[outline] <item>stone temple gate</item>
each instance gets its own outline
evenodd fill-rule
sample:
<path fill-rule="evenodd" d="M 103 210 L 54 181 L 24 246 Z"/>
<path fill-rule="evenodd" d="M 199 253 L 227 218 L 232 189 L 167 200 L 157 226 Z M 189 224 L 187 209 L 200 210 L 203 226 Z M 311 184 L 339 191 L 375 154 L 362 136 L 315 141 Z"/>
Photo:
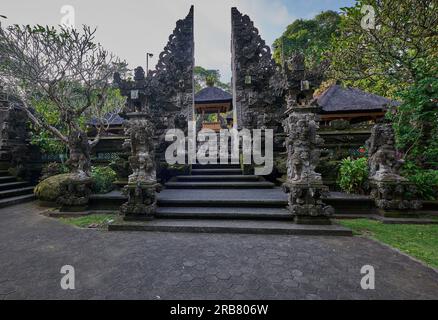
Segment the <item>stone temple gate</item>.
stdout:
<path fill-rule="evenodd" d="M 233 119 L 238 128 L 281 128 L 280 116 L 285 109 L 284 98 L 287 82 L 281 67 L 273 61 L 270 48 L 260 36 L 258 31 L 249 17 L 239 12 L 236 8 L 232 8 L 231 13 L 232 32 L 231 37 L 231 63 L 232 71 Z M 195 63 L 194 54 L 194 7 L 192 6 L 186 18 L 177 21 L 176 26 L 159 58 L 156 69 L 146 76 L 144 70 L 140 67 L 136 68 L 134 81 L 122 80 L 118 74 L 115 75 L 114 82 L 128 98 L 126 113 L 147 105 L 154 117 L 157 128 L 157 135 L 161 135 L 164 129 L 181 126 L 184 122 L 194 119 L 194 81 L 193 72 Z"/>
<path fill-rule="evenodd" d="M 319 158 L 319 151 L 322 141 L 316 133 L 317 117 L 312 114 L 317 108 L 303 108 L 298 112 L 293 111 L 298 107 L 309 106 L 313 86 L 318 86 L 320 81 L 316 73 L 305 71 L 303 57 L 297 56 L 281 66 L 276 64 L 272 58 L 271 51 L 248 16 L 241 13 L 235 8 L 231 8 L 232 32 L 231 37 L 232 94 L 233 98 L 233 126 L 239 129 L 273 129 L 275 134 L 283 133 L 283 139 L 276 139 L 279 145 L 287 144 L 287 165 L 289 182 L 285 184 L 285 190 L 289 195 L 289 206 L 293 214 L 303 216 L 310 215 L 319 217 L 319 222 L 326 223 L 325 218 L 333 211 L 322 203 L 321 197 L 327 189 L 322 183 L 321 176 L 314 171 Z M 194 96 L 194 7 L 192 6 L 186 18 L 177 21 L 176 26 L 159 58 L 156 70 L 146 74 L 140 66 L 135 71 L 134 81 L 124 80 L 117 73 L 114 78 L 114 82 L 128 98 L 123 115 L 126 119 L 126 146 L 130 148 L 129 163 L 132 171 L 124 191 L 129 200 L 122 207 L 122 212 L 127 216 L 153 217 L 157 204 L 155 192 L 160 190 L 157 181 L 157 167 L 164 159 L 165 150 L 170 143 L 165 141 L 164 137 L 168 129 L 176 128 L 186 131 L 188 121 L 195 119 Z M 273 187 L 272 182 L 264 182 L 250 171 L 251 177 L 227 176 L 232 182 L 229 186 L 236 186 L 236 178 L 243 186 L 258 187 Z M 171 182 L 165 186 L 181 187 L 181 184 Z M 287 109 L 294 114 L 288 117 L 284 114 Z M 239 168 L 231 168 L 229 172 L 241 171 Z M 285 139 L 285 135 L 293 135 L 294 139 Z M 298 128 L 290 121 L 300 123 Z M 210 179 L 216 179 L 214 175 L 210 175 Z"/>

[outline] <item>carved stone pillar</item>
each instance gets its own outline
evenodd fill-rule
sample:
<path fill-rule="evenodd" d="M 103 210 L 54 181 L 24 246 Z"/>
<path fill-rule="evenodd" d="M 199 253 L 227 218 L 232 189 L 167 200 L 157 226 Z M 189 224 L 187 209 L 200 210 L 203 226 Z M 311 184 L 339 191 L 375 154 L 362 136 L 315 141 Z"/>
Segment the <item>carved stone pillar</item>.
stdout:
<path fill-rule="evenodd" d="M 125 131 L 128 138 L 128 142 L 131 147 L 131 155 L 129 158 L 130 166 L 132 170 L 132 174 L 128 178 L 128 184 L 124 187 L 123 192 L 128 197 L 128 201 L 122 205 L 120 210 L 125 216 L 125 220 L 134 219 L 141 219 L 146 220 L 153 219 L 156 208 L 157 197 L 156 192 L 160 190 L 160 186 L 156 180 L 156 170 L 153 139 L 154 133 L 153 126 L 149 112 L 142 111 L 142 112 L 127 113 L 128 121 Z"/>
<path fill-rule="evenodd" d="M 370 138 L 367 142 L 368 151 L 369 155 L 368 164 L 370 170 L 369 179 L 371 190 L 371 196 L 374 200 L 380 214 L 387 217 L 409 217 L 416 216 L 415 210 L 422 208 L 422 202 L 418 198 L 418 194 L 415 185 L 411 183 L 405 178 L 399 175 L 399 169 L 404 162 L 397 158 L 393 128 L 390 123 L 378 123 L 372 129 Z"/>
<path fill-rule="evenodd" d="M 284 121 L 283 126 L 287 135 L 286 139 L 287 153 L 287 180 L 283 185 L 283 189 L 288 195 L 288 207 L 290 211 L 295 217 L 295 222 L 301 224 L 331 224 L 329 217 L 334 213 L 333 207 L 325 204 L 322 199 L 328 192 L 328 187 L 323 185 L 321 175 L 314 171 L 319 161 L 320 151 L 323 141 L 317 133 L 318 125 L 318 117 L 317 112 L 319 107 L 310 105 L 302 106 L 294 105 L 289 107 L 286 113 L 288 116 Z M 291 104 L 290 100 L 287 104 Z"/>

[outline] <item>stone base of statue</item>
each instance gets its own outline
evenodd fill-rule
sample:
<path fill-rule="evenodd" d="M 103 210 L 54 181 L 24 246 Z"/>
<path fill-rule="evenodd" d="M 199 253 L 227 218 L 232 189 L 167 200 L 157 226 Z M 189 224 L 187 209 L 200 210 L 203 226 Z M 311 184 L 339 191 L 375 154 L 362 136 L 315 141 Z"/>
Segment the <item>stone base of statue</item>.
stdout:
<path fill-rule="evenodd" d="M 122 205 L 120 209 L 122 214 L 124 215 L 124 220 L 152 220 L 155 214 L 157 198 L 156 193 L 160 191 L 160 184 L 153 182 L 144 182 L 140 183 L 130 183 L 123 188 L 123 193 L 128 197 L 128 201 Z"/>
<path fill-rule="evenodd" d="M 371 191 L 371 196 L 374 200 L 379 214 L 385 217 L 398 218 L 406 218 L 419 217 L 415 210 L 422 209 L 422 202 L 418 199 L 417 192 L 415 185 L 410 182 L 406 179 L 400 176 L 392 174 L 388 175 L 377 174 L 369 180 Z"/>
<path fill-rule="evenodd" d="M 88 210 L 87 209 L 89 198 L 92 192 L 91 189 L 93 181 L 92 178 L 83 174 L 71 174 L 66 180 L 61 183 L 60 188 L 60 195 L 57 200 L 61 207 L 60 211 L 64 211 L 75 212 Z"/>
<path fill-rule="evenodd" d="M 328 192 L 328 187 L 318 182 L 306 183 L 290 181 L 283 184 L 283 189 L 288 195 L 288 209 L 294 216 L 294 222 L 298 224 L 331 225 L 330 217 L 334 214 L 334 207 L 327 205 L 322 201 L 322 197 Z"/>

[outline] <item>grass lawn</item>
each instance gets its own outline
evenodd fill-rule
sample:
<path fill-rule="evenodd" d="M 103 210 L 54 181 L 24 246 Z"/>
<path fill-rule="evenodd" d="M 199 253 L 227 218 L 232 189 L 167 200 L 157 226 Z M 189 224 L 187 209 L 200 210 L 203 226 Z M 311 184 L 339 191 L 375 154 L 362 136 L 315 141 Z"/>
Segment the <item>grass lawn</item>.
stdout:
<path fill-rule="evenodd" d="M 384 224 L 378 221 L 366 219 L 352 219 L 350 220 L 337 220 L 340 224 L 353 230 L 354 233 L 372 238 L 387 244 L 426 263 L 431 266 L 438 268 L 438 224 L 425 225 L 405 224 Z"/>
<path fill-rule="evenodd" d="M 60 218 L 61 221 L 67 224 L 72 225 L 83 228 L 93 227 L 94 228 L 102 228 L 106 226 L 110 221 L 115 219 L 117 215 L 113 214 L 93 214 L 85 216 L 79 217 L 64 218 Z"/>

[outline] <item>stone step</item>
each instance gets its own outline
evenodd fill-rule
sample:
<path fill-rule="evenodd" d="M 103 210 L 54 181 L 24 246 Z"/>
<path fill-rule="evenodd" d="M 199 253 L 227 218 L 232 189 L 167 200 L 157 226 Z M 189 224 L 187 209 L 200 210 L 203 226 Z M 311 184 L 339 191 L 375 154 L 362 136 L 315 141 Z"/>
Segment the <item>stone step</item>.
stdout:
<path fill-rule="evenodd" d="M 0 176 L 10 176 L 9 170 L 0 170 Z"/>
<path fill-rule="evenodd" d="M 125 221 L 120 219 L 108 225 L 108 231 L 141 231 L 164 232 L 208 233 L 237 234 L 254 234 L 297 235 L 345 236 L 352 236 L 352 231 L 336 224 L 330 225 L 301 225 L 292 223 L 289 221 L 267 221 L 245 220 L 221 220 L 167 219 L 157 219 L 150 221 Z"/>
<path fill-rule="evenodd" d="M 178 176 L 177 175 L 176 180 L 181 182 L 186 181 L 190 182 L 197 181 L 263 181 L 263 178 L 261 176 L 253 175 L 197 175 L 199 176 L 193 175 L 181 175 L 183 176 Z"/>
<path fill-rule="evenodd" d="M 259 189 L 272 188 L 275 186 L 273 183 L 266 181 L 256 181 L 252 182 L 240 181 L 215 181 L 217 182 L 212 181 L 208 182 L 204 181 L 198 181 L 196 182 L 168 182 L 164 185 L 168 188 L 177 189 L 202 189 L 206 188 L 213 189 L 248 189 L 257 188 Z"/>
<path fill-rule="evenodd" d="M 29 186 L 31 187 L 27 187 L 14 189 L 0 191 L 0 199 L 8 198 L 22 195 L 29 194 L 33 194 L 33 190 L 34 188 L 33 186 Z"/>
<path fill-rule="evenodd" d="M 29 186 L 29 182 L 25 181 L 18 181 L 14 182 L 0 183 L 0 191 L 3 190 L 15 189 L 16 188 L 25 187 Z"/>
<path fill-rule="evenodd" d="M 221 207 L 284 207 L 287 205 L 287 195 L 282 192 L 280 188 L 271 188 L 267 189 L 185 189 L 164 189 L 158 196 L 158 204 L 161 206 L 210 207 L 214 206 Z"/>
<path fill-rule="evenodd" d="M 242 170 L 237 168 L 227 169 L 222 169 L 192 169 L 191 172 L 192 175 L 237 175 L 242 174 Z"/>
<path fill-rule="evenodd" d="M 113 191 L 106 194 L 92 194 L 89 199 L 89 203 L 88 208 L 90 210 L 119 210 L 120 206 L 127 201 L 127 197 L 123 195 L 120 191 Z"/>
<path fill-rule="evenodd" d="M 287 200 L 286 195 L 282 192 L 280 188 L 270 188 L 268 189 L 222 189 L 218 190 L 210 189 L 201 190 L 197 189 L 164 189 L 158 196 L 158 206 L 210 207 L 214 206 L 225 207 L 273 207 L 275 208 L 287 206 Z M 121 205 L 128 200 L 121 192 L 116 190 L 106 194 L 94 194 L 90 196 L 89 207 L 90 210 L 118 210 Z"/>
<path fill-rule="evenodd" d="M 282 208 L 286 207 L 287 203 L 286 201 L 276 200 L 268 200 L 264 199 L 260 200 L 252 199 L 254 200 L 244 199 L 237 200 L 215 199 L 205 199 L 201 200 L 183 199 L 162 199 L 158 198 L 158 205 L 162 207 L 174 207 L 178 206 L 183 207 L 252 207 L 275 208 Z"/>
<path fill-rule="evenodd" d="M 192 165 L 192 169 L 239 169 L 241 168 L 240 164 L 221 164 L 217 163 L 219 164 L 204 164 L 206 165 L 200 164 L 194 164 Z"/>
<path fill-rule="evenodd" d="M 358 195 L 352 195 L 344 193 L 338 192 L 331 192 L 329 197 L 322 200 L 327 204 L 333 206 L 336 210 L 336 214 L 356 214 L 369 215 L 376 214 L 376 210 L 374 205 L 374 201 L 368 196 Z"/>
<path fill-rule="evenodd" d="M 156 213 L 156 217 L 161 218 L 190 218 L 194 219 L 198 218 L 205 219 L 242 219 L 267 220 L 265 219 L 274 220 L 293 220 L 293 217 L 288 210 L 281 208 L 237 207 L 158 207 Z"/>
<path fill-rule="evenodd" d="M 17 181 L 15 180 L 17 179 L 13 176 L 9 176 L 11 175 L 7 176 L 0 176 L 0 183 L 13 182 Z"/>
<path fill-rule="evenodd" d="M 35 197 L 33 193 L 31 194 L 22 195 L 10 198 L 0 199 L 0 208 L 2 208 L 31 201 L 35 200 Z"/>

